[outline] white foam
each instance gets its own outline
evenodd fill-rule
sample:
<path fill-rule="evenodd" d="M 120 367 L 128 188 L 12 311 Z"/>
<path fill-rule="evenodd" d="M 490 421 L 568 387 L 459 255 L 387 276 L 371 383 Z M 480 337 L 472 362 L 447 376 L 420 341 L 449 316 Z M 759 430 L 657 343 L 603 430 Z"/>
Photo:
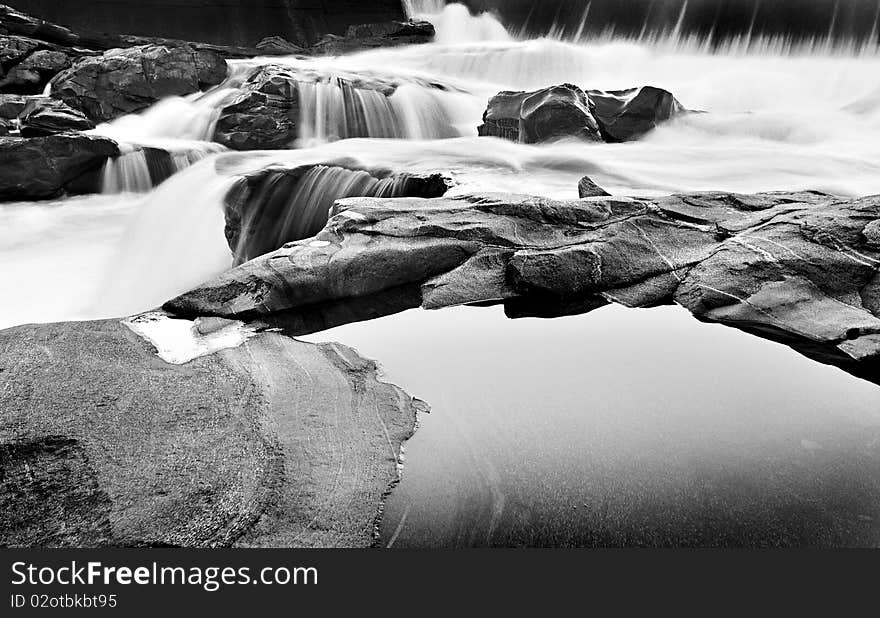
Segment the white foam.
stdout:
<path fill-rule="evenodd" d="M 243 322 L 235 320 L 224 320 L 225 324 L 206 333 L 199 333 L 199 319 L 194 321 L 171 317 L 161 312 L 149 312 L 125 319 L 121 322 L 136 334 L 147 340 L 155 347 L 160 358 L 170 364 L 185 364 L 196 358 L 209 355 L 221 350 L 238 347 L 257 334 L 256 328 L 247 325 Z"/>

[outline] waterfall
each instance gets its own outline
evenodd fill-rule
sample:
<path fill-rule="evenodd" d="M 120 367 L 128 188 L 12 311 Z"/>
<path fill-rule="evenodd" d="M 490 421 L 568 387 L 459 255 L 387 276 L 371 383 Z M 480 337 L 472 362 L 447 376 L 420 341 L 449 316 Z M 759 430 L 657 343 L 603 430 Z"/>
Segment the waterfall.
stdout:
<path fill-rule="evenodd" d="M 288 242 L 313 236 L 323 228 L 336 201 L 348 197 L 435 197 L 445 193 L 447 186 L 438 176 L 414 176 L 406 173 L 382 177 L 378 177 L 366 171 L 327 165 L 317 165 L 285 170 L 266 170 L 255 184 L 253 179 L 242 180 L 227 198 L 227 237 L 235 245 L 234 256 L 237 264 L 279 248 Z"/>
<path fill-rule="evenodd" d="M 327 74 L 314 81 L 300 81 L 297 86 L 300 105 L 299 146 L 306 146 L 343 139 L 363 137 L 409 139 L 443 139 L 457 136 L 450 114 L 444 104 L 442 91 L 415 84 L 406 84 L 398 87 L 390 97 L 379 90 L 355 87 L 346 79 Z"/>
<path fill-rule="evenodd" d="M 176 173 L 185 169 L 209 155 L 224 150 L 220 145 L 207 143 L 194 143 L 184 146 L 176 144 L 166 149 L 137 145 L 120 144 L 122 152 L 120 156 L 109 159 L 103 166 L 101 192 L 105 194 L 130 193 L 147 193 Z"/>

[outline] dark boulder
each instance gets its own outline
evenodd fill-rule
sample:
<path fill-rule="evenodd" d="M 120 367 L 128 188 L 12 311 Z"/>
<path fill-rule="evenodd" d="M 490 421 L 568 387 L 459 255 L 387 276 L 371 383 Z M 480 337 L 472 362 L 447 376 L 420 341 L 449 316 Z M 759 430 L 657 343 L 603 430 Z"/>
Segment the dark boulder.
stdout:
<path fill-rule="evenodd" d="M 30 99 L 31 98 L 20 95 L 10 94 L 0 94 L 0 119 L 11 120 L 17 119 L 24 109 Z"/>
<path fill-rule="evenodd" d="M 23 61 L 30 54 L 39 48 L 41 42 L 26 37 L 7 35 L 0 35 L 0 67 L 4 72 L 8 72 L 11 68 Z"/>
<path fill-rule="evenodd" d="M 215 126 L 214 141 L 234 150 L 281 149 L 289 148 L 298 135 L 299 109 L 299 100 L 296 75 L 293 71 L 280 66 L 268 66 L 259 69 L 252 74 L 241 87 L 241 94 L 230 104 L 223 109 Z"/>
<path fill-rule="evenodd" d="M 364 49 L 428 43 L 434 39 L 435 29 L 431 23 L 424 21 L 388 21 L 382 22 L 354 25 L 349 27 L 344 36 L 330 34 L 326 35 L 309 48 L 310 53 L 329 55 L 339 55 Z"/>
<path fill-rule="evenodd" d="M 619 91 L 604 91 L 592 90 L 588 91 L 594 115 L 599 123 L 603 139 L 609 142 L 623 142 L 638 139 L 655 128 L 661 123 L 669 120 L 687 111 L 681 103 L 668 91 L 658 88 L 649 86 Z"/>
<path fill-rule="evenodd" d="M 0 80 L 0 90 L 7 92 L 13 92 L 31 94 L 38 94 L 43 92 L 47 84 L 59 73 L 72 65 L 73 59 L 63 51 L 41 50 L 34 52 L 7 72 L 4 79 Z"/>
<path fill-rule="evenodd" d="M 113 49 L 99 56 L 85 58 L 57 76 L 52 82 L 52 95 L 84 113 L 95 122 L 105 122 L 122 115 L 141 111 L 167 96 L 191 94 L 221 83 L 225 78 L 227 69 L 225 60 L 215 53 L 197 50 L 187 45 L 174 46 L 147 45 L 125 49 Z"/>
<path fill-rule="evenodd" d="M 64 192 L 83 193 L 100 191 L 100 171 L 108 159 L 120 154 L 116 143 L 108 139 L 77 134 L 60 134 L 47 137 L 29 138 L 6 137 L 0 140 L 0 200 L 25 200 L 51 198 Z"/>
<path fill-rule="evenodd" d="M 240 94 L 222 110 L 215 126 L 214 141 L 235 150 L 283 149 L 292 148 L 300 133 L 301 107 L 315 104 L 316 96 L 313 91 L 310 100 L 301 101 L 301 87 L 310 84 L 320 84 L 339 88 L 341 101 L 339 113 L 344 117 L 342 128 L 334 127 L 342 134 L 336 137 L 370 137 L 367 110 L 362 100 L 363 96 L 370 96 L 385 106 L 392 132 L 400 130 L 398 119 L 388 98 L 397 90 L 398 81 L 371 76 L 325 74 L 278 65 L 266 65 L 254 71 L 239 88 Z"/>
<path fill-rule="evenodd" d="M 579 198 L 611 196 L 612 195 L 600 187 L 588 176 L 585 176 L 578 182 Z"/>
<path fill-rule="evenodd" d="M 484 123 L 478 130 L 479 135 L 500 137 L 526 143 L 538 143 L 558 138 L 574 137 L 592 141 L 600 141 L 599 128 L 591 113 L 589 101 L 585 93 L 578 87 L 567 84 L 530 92 L 502 92 L 491 99 L 483 119 Z"/>
<path fill-rule="evenodd" d="M 19 117 L 20 129 L 22 137 L 39 137 L 72 131 L 83 131 L 93 129 L 95 124 L 78 111 L 71 108 L 61 101 L 50 99 L 33 99 L 26 104 Z"/>
<path fill-rule="evenodd" d="M 478 135 L 491 136 L 527 143 L 537 143 L 557 138 L 571 137 L 594 141 L 619 142 L 637 139 L 652 130 L 659 124 L 687 111 L 669 92 L 653 87 L 635 88 L 628 90 L 607 92 L 594 90 L 585 92 L 576 86 L 565 84 L 531 92 L 502 91 L 490 99 L 483 117 L 483 124 L 478 127 Z"/>

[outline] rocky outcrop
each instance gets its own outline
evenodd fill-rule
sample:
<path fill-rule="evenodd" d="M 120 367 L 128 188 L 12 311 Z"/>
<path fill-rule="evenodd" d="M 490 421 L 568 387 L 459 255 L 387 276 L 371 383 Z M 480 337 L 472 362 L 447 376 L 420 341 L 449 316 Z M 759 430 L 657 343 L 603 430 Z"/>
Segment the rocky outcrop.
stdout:
<path fill-rule="evenodd" d="M 144 37 L 165 37 L 229 46 L 250 47 L 267 36 L 280 36 L 299 45 L 306 46 L 328 33 L 342 35 L 353 24 L 405 19 L 401 0 L 372 0 L 368 2 L 349 0 L 312 0 L 308 2 L 285 0 L 225 0 L 221 2 L 201 0 L 122 0 L 96 2 L 92 0 L 75 2 L 68 0 L 5 0 L 8 4 L 43 19 L 26 16 L 14 18 L 14 23 L 23 28 L 36 28 L 44 19 L 70 27 L 80 34 L 55 26 L 59 36 L 74 36 L 81 40 L 117 47 L 113 42 L 120 34 Z M 4 17 L 0 9 L 0 21 Z"/>
<path fill-rule="evenodd" d="M 686 112 L 684 107 L 669 91 L 649 86 L 619 91 L 602 91 L 592 90 L 588 92 L 592 110 L 599 124 L 604 140 L 610 142 L 624 142 L 638 139 L 655 128 L 660 124 Z"/>
<path fill-rule="evenodd" d="M 148 45 L 124 49 L 115 49 L 98 56 L 85 58 L 69 69 L 59 74 L 52 82 L 52 95 L 73 108 L 81 111 L 94 122 L 105 122 L 121 115 L 141 111 L 165 97 L 187 95 L 218 84 L 225 79 L 227 71 L 225 60 L 213 52 L 197 50 L 187 45 L 175 46 Z"/>
<path fill-rule="evenodd" d="M 64 192 L 78 194 L 100 191 L 100 171 L 109 158 L 120 155 L 116 142 L 108 139 L 77 134 L 60 134 L 46 137 L 34 138 L 6 137 L 0 140 L 0 199 L 6 200 L 23 199 L 40 199 L 54 197 Z"/>
<path fill-rule="evenodd" d="M 423 44 L 433 41 L 435 34 L 435 28 L 431 23 L 424 21 L 389 21 L 384 22 L 354 25 L 349 27 L 344 36 L 329 34 L 324 36 L 309 48 L 310 53 L 326 55 L 339 55 L 372 48 L 419 44 Z"/>
<path fill-rule="evenodd" d="M 443 196 L 453 184 L 450 178 L 440 174 L 393 173 L 386 170 L 364 170 L 342 161 L 318 165 L 306 165 L 287 169 L 275 167 L 264 169 L 239 179 L 229 192 L 225 201 L 225 234 L 237 264 L 274 250 L 286 243 L 315 235 L 325 226 L 332 213 L 333 203 L 341 198 L 358 196 L 409 197 L 433 198 Z"/>
<path fill-rule="evenodd" d="M 608 196 L 612 195 L 600 187 L 588 176 L 584 176 L 578 183 L 579 198 L 596 197 L 602 197 Z"/>
<path fill-rule="evenodd" d="M 72 131 L 83 131 L 95 128 L 95 124 L 80 112 L 71 108 L 62 102 L 57 100 L 45 98 L 36 98 L 30 100 L 19 115 L 20 130 L 22 137 L 39 137 Z"/>
<path fill-rule="evenodd" d="M 365 547 L 371 545 L 384 494 L 397 479 L 401 444 L 413 433 L 417 409 L 426 408 L 396 387 L 377 381 L 376 366 L 340 344 L 306 344 L 276 332 L 259 332 L 225 320 L 171 321 L 155 314 L 115 321 L 20 326 L 0 333 L 0 536 L 6 546 Z M 166 345 L 161 324 L 188 340 L 177 352 Z"/>
<path fill-rule="evenodd" d="M 498 137 L 524 143 L 537 143 L 560 138 L 576 138 L 592 141 L 620 142 L 638 139 L 661 123 L 687 111 L 670 92 L 656 88 L 649 87 L 607 92 L 595 90 L 585 92 L 570 83 L 530 92 L 501 92 L 490 100 L 478 130 L 478 135 Z"/>
<path fill-rule="evenodd" d="M 676 302 L 700 318 L 730 325 L 788 342 L 811 356 L 851 367 L 880 362 L 880 313 L 872 301 L 880 267 L 880 250 L 872 243 L 880 213 L 880 197 L 845 199 L 815 192 L 742 195 L 715 193 L 680 195 L 654 200 L 602 197 L 566 202 L 525 196 L 485 195 L 428 200 L 363 198 L 340 201 L 340 211 L 316 237 L 293 243 L 232 270 L 166 304 L 166 309 L 184 314 L 263 315 L 295 309 L 309 304 L 370 295 L 405 285 L 420 285 L 423 307 L 435 308 L 468 303 L 496 302 L 570 305 L 595 297 L 637 308 Z"/>
<path fill-rule="evenodd" d="M 339 89 L 338 99 L 344 102 L 338 109 L 324 111 L 328 125 L 330 117 L 341 126 L 333 125 L 333 130 L 342 133 L 336 137 L 371 137 L 369 114 L 381 108 L 385 116 L 378 121 L 392 134 L 375 136 L 392 137 L 397 129 L 395 111 L 388 98 L 396 92 L 399 84 L 396 80 L 373 76 L 349 74 L 327 74 L 280 65 L 265 65 L 254 71 L 240 87 L 240 94 L 222 110 L 215 127 L 214 141 L 234 150 L 286 149 L 294 147 L 294 142 L 300 135 L 301 108 L 310 105 L 315 108 L 317 94 L 313 93 L 311 99 L 303 100 L 302 89 L 304 85 Z M 365 99 L 374 105 L 374 109 L 368 109 Z"/>
<path fill-rule="evenodd" d="M 491 99 L 478 132 L 480 136 L 494 136 L 524 143 L 536 143 L 566 137 L 573 137 L 600 142 L 599 128 L 590 111 L 590 103 L 584 91 L 570 83 L 531 92 L 502 92 Z"/>
<path fill-rule="evenodd" d="M 222 110 L 215 127 L 214 141 L 234 150 L 282 149 L 288 148 L 298 135 L 299 103 L 296 74 L 291 70 L 281 66 L 270 65 L 259 69 L 252 74 L 241 87 L 241 94 L 229 105 Z"/>
<path fill-rule="evenodd" d="M 66 47 L 27 37 L 11 35 L 0 35 L 0 92 L 18 94 L 41 94 L 52 78 L 60 72 L 70 67 L 77 58 L 94 53 L 88 50 Z"/>

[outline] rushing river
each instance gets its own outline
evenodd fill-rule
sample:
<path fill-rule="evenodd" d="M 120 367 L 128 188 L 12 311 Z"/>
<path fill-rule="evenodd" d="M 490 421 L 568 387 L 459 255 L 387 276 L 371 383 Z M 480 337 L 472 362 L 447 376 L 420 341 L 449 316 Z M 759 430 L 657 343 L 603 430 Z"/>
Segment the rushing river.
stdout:
<path fill-rule="evenodd" d="M 741 36 L 719 43 L 673 30 L 642 36 L 589 35 L 590 28 L 558 28 L 543 38 L 516 35 L 491 14 L 471 15 L 460 5 L 416 1 L 413 12 L 430 12 L 439 34 L 430 45 L 375 50 L 338 58 L 272 58 L 231 61 L 228 81 L 209 93 L 165 100 L 141 114 L 122 118 L 95 130 L 123 142 L 129 153 L 105 169 L 105 194 L 42 203 L 0 204 L 0 329 L 19 323 L 115 317 L 150 309 L 231 266 L 233 257 L 224 237 L 223 199 L 237 176 L 273 165 L 338 162 L 366 169 L 449 173 L 457 183 L 451 192 L 505 191 L 575 199 L 578 179 L 587 174 L 613 194 L 640 196 L 699 190 L 755 191 L 816 189 L 852 196 L 880 193 L 880 56 L 875 37 L 804 42 L 770 36 Z M 588 315 L 554 320 L 505 320 L 498 309 L 457 309 L 431 313 L 416 311 L 313 335 L 314 340 L 338 339 L 383 362 L 389 378 L 435 406 L 408 449 L 406 476 L 388 505 L 382 539 L 398 545 L 709 543 L 720 529 L 734 530 L 728 542 L 876 544 L 880 538 L 878 463 L 880 455 L 880 389 L 838 371 L 810 362 L 789 349 L 721 327 L 702 325 L 673 307 L 640 312 L 608 307 Z M 636 143 L 616 144 L 568 142 L 534 146 L 475 136 L 488 98 L 501 90 L 537 88 L 566 82 L 606 90 L 653 84 L 671 91 L 688 108 L 707 112 L 671 121 Z M 301 89 L 301 132 L 289 150 L 231 153 L 207 142 L 220 111 L 252 69 L 275 63 L 325 76 Z M 333 77 L 355 75 L 398 84 L 389 102 L 362 95 L 369 136 L 347 140 L 344 94 Z M 169 149 L 177 173 L 158 187 L 151 187 L 141 145 Z M 314 199 L 322 203 L 338 189 L 330 184 L 315 187 Z"/>

